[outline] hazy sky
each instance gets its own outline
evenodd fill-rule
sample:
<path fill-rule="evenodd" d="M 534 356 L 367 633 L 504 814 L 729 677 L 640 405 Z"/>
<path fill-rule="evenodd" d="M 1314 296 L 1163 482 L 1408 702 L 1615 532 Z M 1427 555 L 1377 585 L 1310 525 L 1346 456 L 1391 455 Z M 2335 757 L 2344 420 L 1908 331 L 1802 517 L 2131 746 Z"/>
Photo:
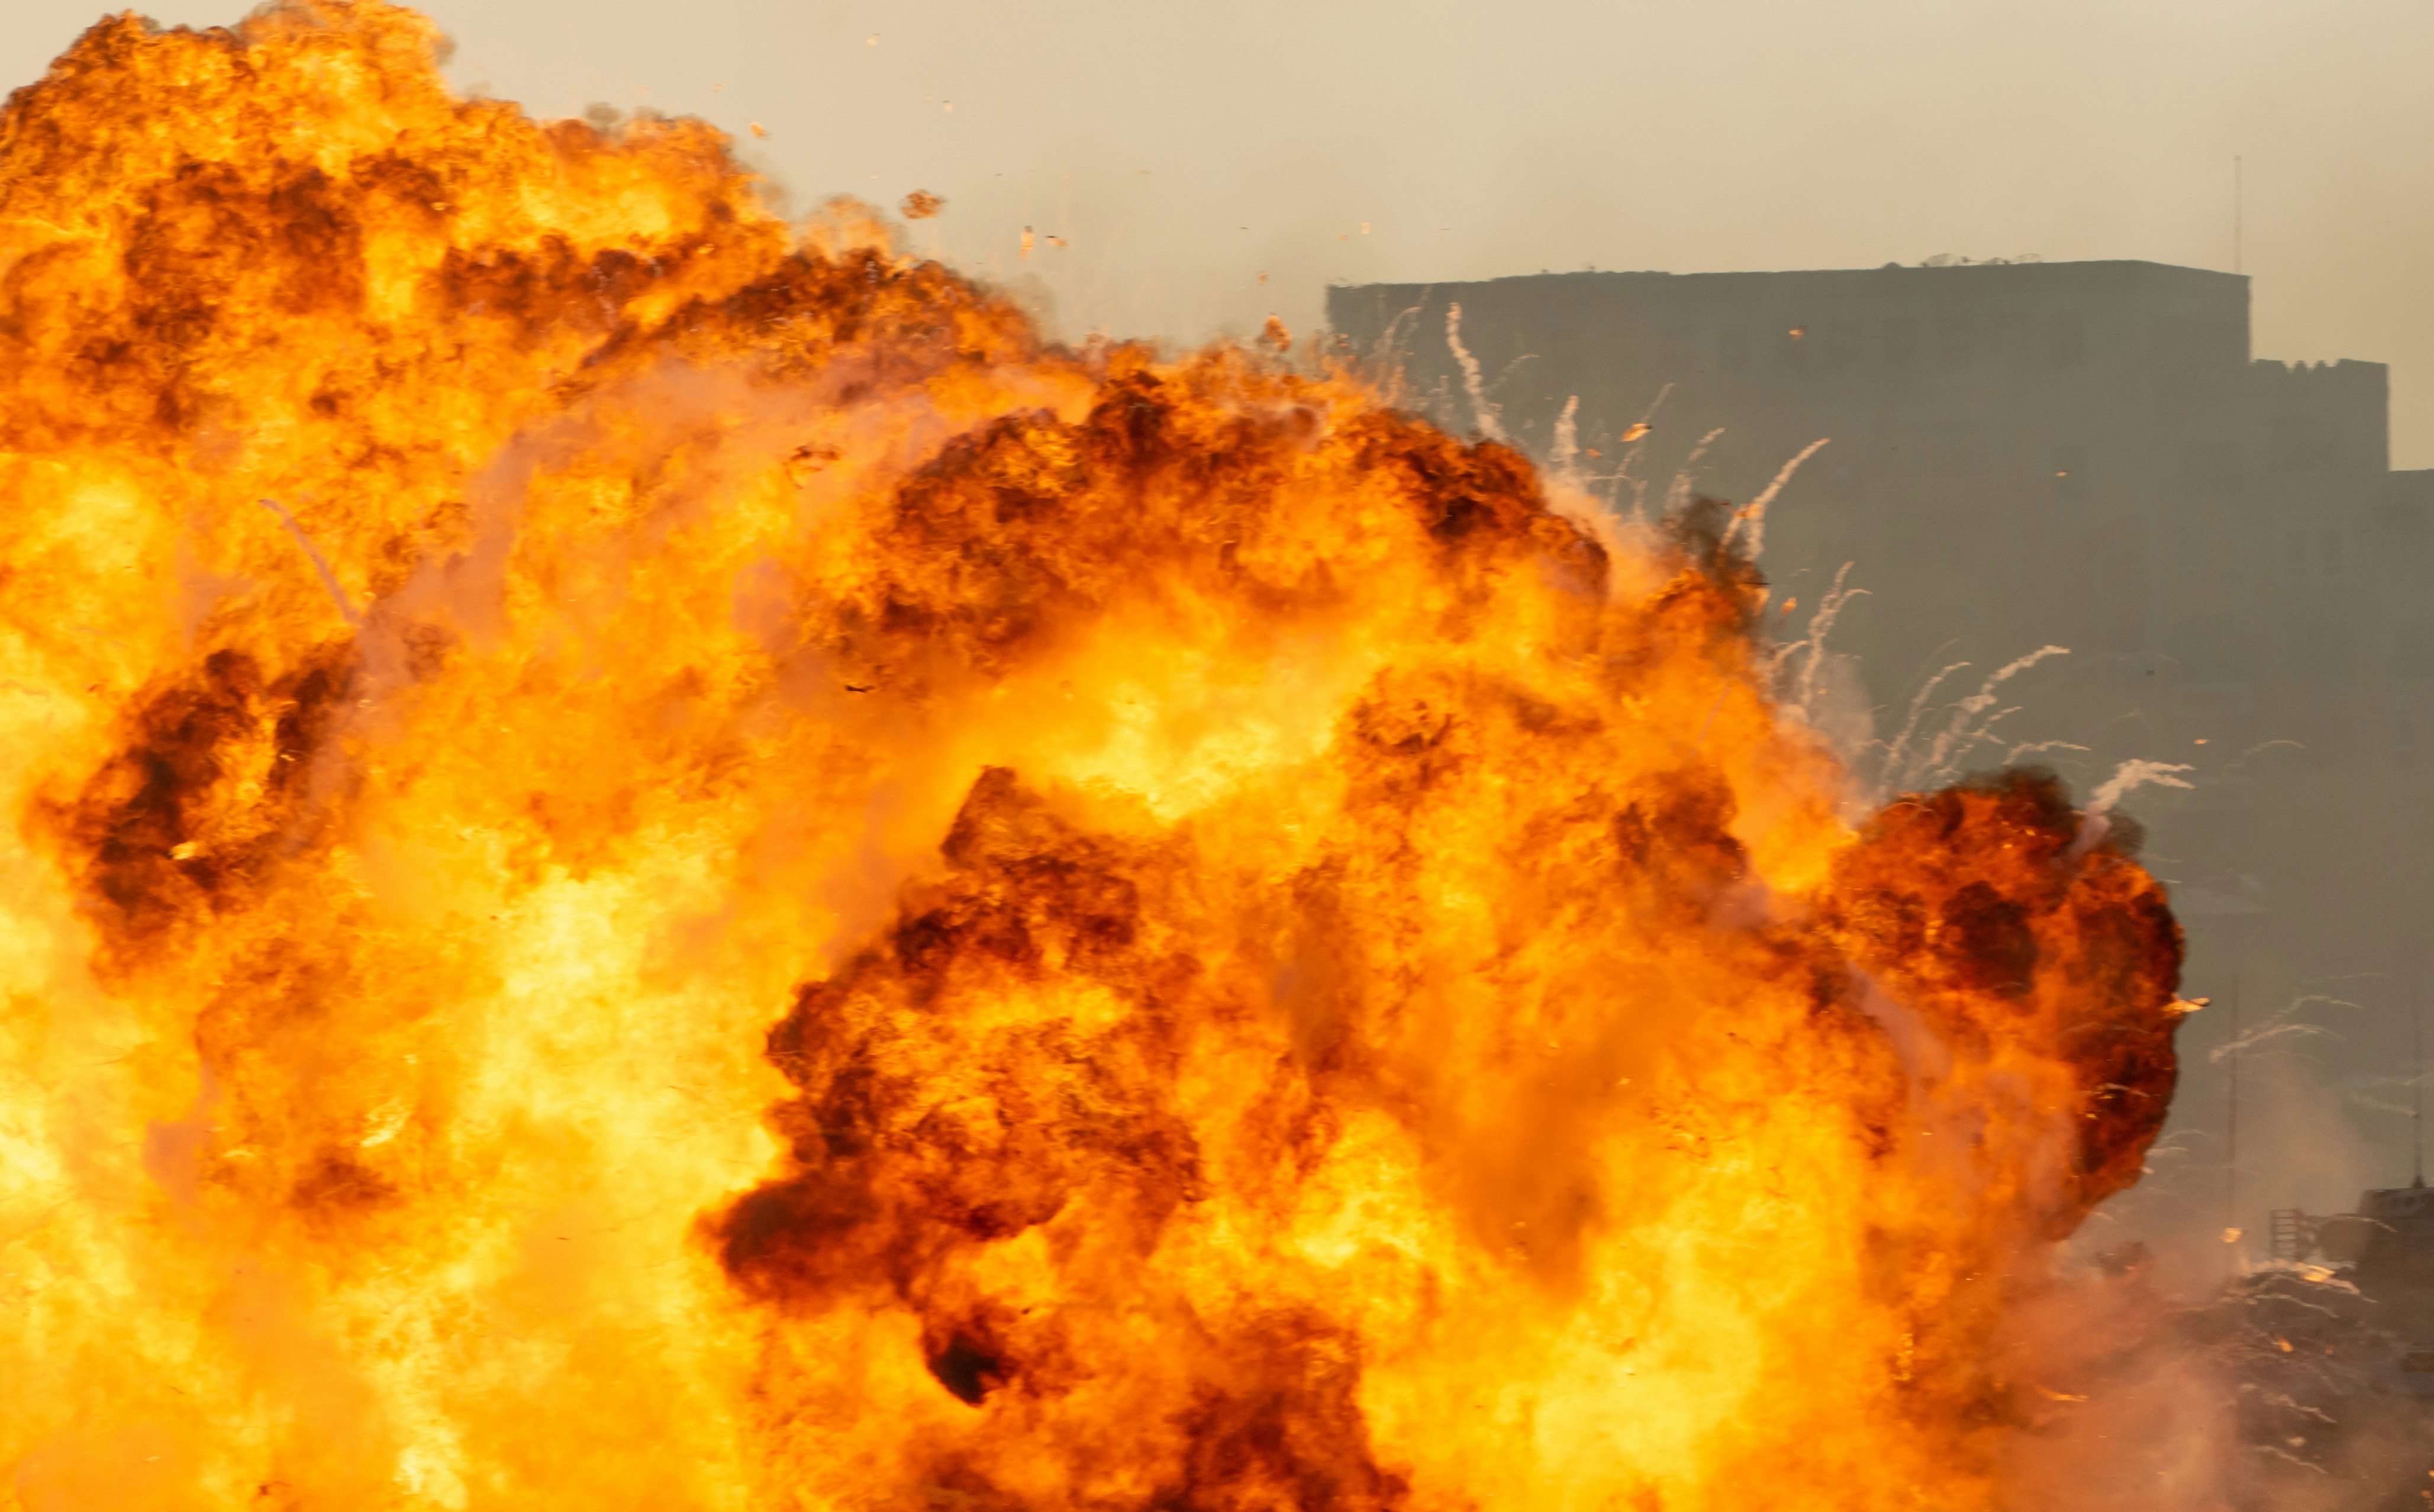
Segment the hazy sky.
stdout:
<path fill-rule="evenodd" d="M 598 103 L 703 114 L 729 129 L 798 210 L 839 191 L 893 203 L 917 187 L 950 200 L 915 241 L 986 276 L 1033 279 L 1065 329 L 1195 337 L 1279 314 L 1298 332 L 1314 325 L 1327 281 L 1460 279 L 1586 266 L 1692 270 L 1874 266 L 1943 252 L 2232 265 L 2233 157 L 2246 160 L 2246 270 L 2254 276 L 2257 354 L 2293 359 L 2364 357 L 2393 365 L 2396 463 L 2434 467 L 2434 163 L 2433 8 L 2422 0 L 2047 0 L 2001 5 L 1898 0 L 1450 4 L 1308 0 L 1180 5 L 1150 0 L 440 0 L 427 8 L 458 43 L 452 77 L 550 114 Z M 9 0 L 0 10 L 0 79 L 26 82 L 98 12 L 87 0 Z M 151 12 L 167 23 L 227 23 L 237 6 L 165 0 Z M 1028 263 L 1016 254 L 1026 223 L 1043 238 Z"/>

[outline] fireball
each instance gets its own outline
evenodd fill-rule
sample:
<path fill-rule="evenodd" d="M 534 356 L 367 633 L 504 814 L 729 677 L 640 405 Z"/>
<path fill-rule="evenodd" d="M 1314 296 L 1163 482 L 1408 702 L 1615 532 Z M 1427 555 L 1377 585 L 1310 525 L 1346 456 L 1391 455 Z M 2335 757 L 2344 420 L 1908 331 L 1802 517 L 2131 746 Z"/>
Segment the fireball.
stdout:
<path fill-rule="evenodd" d="M 544 122 L 444 88 L 427 21 L 375 0 L 308 0 L 208 33 L 102 22 L 0 118 L 0 1458 L 26 1511 L 951 1508 L 1716 1512 L 1760 1503 L 1831 1512 L 2003 1506 L 2008 1447 L 2059 1393 L 2022 1369 L 2014 1324 L 2089 1208 L 2134 1179 L 2170 1094 L 2179 939 L 2158 885 L 2044 777 L 2009 773 L 1868 806 L 1823 739 L 1771 696 L 1763 586 L 1719 506 L 1653 527 L 1616 521 L 1496 441 L 1465 443 L 1388 407 L 1361 377 L 1257 347 L 1053 346 L 1000 294 L 897 250 L 878 215 L 844 201 L 791 225 L 698 121 Z"/>

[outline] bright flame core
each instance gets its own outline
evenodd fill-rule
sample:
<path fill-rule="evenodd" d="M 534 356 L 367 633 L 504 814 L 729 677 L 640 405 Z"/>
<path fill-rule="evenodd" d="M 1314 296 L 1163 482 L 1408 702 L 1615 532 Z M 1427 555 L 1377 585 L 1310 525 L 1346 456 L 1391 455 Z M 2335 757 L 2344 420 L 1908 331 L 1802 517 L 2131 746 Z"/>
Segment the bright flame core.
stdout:
<path fill-rule="evenodd" d="M 0 773 L 12 813 L 0 908 L 0 1458 L 25 1508 L 947 1507 L 1829 1509 L 1996 1506 L 2027 1380 L 2008 1320 L 2046 1280 L 2045 1247 L 2134 1175 L 2168 1096 L 2178 938 L 2155 883 L 2033 777 L 1903 799 L 1852 833 L 1833 758 L 1765 696 L 1756 578 L 1708 511 L 1643 535 L 1551 509 L 1528 466 L 1247 353 L 1045 349 L 1018 313 L 837 208 L 802 232 L 771 216 L 708 127 L 644 118 L 609 134 L 445 94 L 421 18 L 375 4 L 306 4 L 203 35 L 107 21 L 0 116 Z"/>

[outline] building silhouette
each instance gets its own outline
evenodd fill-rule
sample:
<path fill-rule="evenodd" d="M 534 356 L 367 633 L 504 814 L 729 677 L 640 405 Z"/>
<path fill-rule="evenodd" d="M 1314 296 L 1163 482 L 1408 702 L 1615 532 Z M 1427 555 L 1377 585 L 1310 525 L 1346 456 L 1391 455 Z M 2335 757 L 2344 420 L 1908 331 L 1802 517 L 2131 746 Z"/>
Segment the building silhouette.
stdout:
<path fill-rule="evenodd" d="M 1461 284 L 1337 286 L 1328 296 L 1333 341 L 1399 387 L 1404 402 L 1457 430 L 1497 430 L 1545 462 L 1571 465 L 1594 491 L 1651 510 L 1686 468 L 1703 494 L 1747 502 L 1801 449 L 1827 438 L 1771 507 L 1764 561 L 1792 636 L 1847 562 L 1850 599 L 1829 643 L 1848 655 L 1843 741 L 1882 760 L 1938 670 L 1965 661 L 1918 706 L 1921 730 L 1941 729 L 1991 671 L 2048 644 L 2065 646 L 1995 690 L 2011 713 L 1959 765 L 2037 759 L 2091 793 L 2130 760 L 2188 765 L 2189 790 L 2149 785 L 2127 798 L 2191 936 L 2190 992 L 2243 995 L 2251 1025 L 2313 993 L 2356 1005 L 2316 1054 L 2370 1102 L 2408 1076 L 2406 986 L 2421 970 L 2434 860 L 2434 472 L 2389 470 L 2386 369 L 2375 363 L 2288 364 L 2251 357 L 2247 278 L 2141 262 L 1956 264 L 1781 273 L 1582 272 Z M 2183 1119 L 2207 1124 L 2206 1054 L 2229 1029 L 2220 1013 L 2190 1026 Z M 2386 1186 L 2406 1171 L 2406 1125 L 2373 1114 L 2358 1128 L 2396 1170 L 2360 1174 Z M 2337 1200 L 2259 1181 L 2237 1219 L 2259 1230 L 2268 1206 Z M 1928 780 L 1916 738 L 1884 775 L 1893 787 Z"/>

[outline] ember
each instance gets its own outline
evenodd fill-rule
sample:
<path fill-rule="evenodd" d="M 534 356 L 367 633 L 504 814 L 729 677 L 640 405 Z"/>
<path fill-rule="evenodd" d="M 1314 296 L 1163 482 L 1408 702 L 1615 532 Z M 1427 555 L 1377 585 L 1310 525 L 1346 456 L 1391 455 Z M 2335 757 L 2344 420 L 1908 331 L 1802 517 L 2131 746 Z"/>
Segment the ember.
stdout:
<path fill-rule="evenodd" d="M 1718 506 L 1641 531 L 1560 493 L 1500 443 L 1462 444 L 1269 349 L 1049 348 L 1007 301 L 894 249 L 874 213 L 845 202 L 790 228 L 698 122 L 547 123 L 444 91 L 415 13 L 330 0 L 197 35 L 108 20 L 0 116 L 0 703 L 12 813 L 0 925 L 0 1271 L 16 1324 L 0 1336 L 0 1452 L 27 1508 L 1497 1507 L 1860 1509 L 1997 1505 L 2008 1437 L 2081 1398 L 1997 1363 L 2017 1308 L 2089 1206 L 2133 1180 L 2170 1093 L 2179 940 L 2158 885 L 2044 778 L 2015 773 L 1898 799 L 1855 829 L 1832 753 L 1769 698 L 1763 588 Z"/>

